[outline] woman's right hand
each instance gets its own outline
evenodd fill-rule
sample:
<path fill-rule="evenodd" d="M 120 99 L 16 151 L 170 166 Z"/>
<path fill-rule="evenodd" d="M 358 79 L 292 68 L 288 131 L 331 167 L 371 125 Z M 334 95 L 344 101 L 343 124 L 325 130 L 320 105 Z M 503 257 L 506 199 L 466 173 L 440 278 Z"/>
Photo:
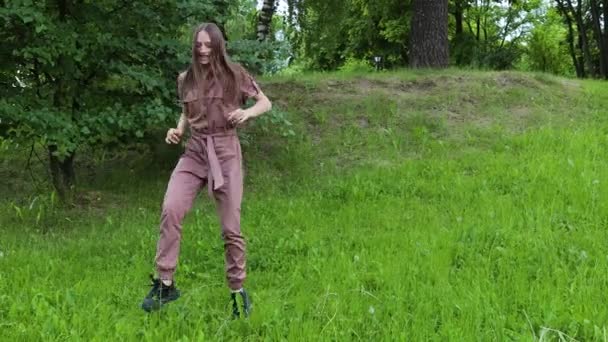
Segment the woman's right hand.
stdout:
<path fill-rule="evenodd" d="M 170 128 L 167 132 L 166 138 L 165 141 L 167 144 L 178 144 L 180 141 L 183 134 L 183 132 L 177 128 Z"/>

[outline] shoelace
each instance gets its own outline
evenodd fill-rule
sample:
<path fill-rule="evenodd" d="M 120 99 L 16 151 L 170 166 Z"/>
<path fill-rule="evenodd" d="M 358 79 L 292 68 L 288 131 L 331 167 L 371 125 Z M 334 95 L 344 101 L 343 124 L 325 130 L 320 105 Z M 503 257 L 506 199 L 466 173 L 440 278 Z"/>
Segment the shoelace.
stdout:
<path fill-rule="evenodd" d="M 152 298 L 156 293 L 158 297 L 158 301 L 161 302 L 163 297 L 163 291 L 164 289 L 168 289 L 169 287 L 164 286 L 164 285 L 160 279 L 155 279 L 152 274 L 150 276 L 151 282 L 150 286 L 153 288 L 151 290 Z"/>

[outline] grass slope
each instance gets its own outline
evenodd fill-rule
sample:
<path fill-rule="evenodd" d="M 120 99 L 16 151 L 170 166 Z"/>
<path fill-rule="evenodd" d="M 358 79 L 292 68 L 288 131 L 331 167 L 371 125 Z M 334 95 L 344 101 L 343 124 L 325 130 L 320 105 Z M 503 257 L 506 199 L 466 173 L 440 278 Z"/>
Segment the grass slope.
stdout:
<path fill-rule="evenodd" d="M 184 296 L 161 312 L 147 315 L 138 307 L 147 290 L 146 275 L 152 270 L 157 234 L 160 202 L 179 149 L 155 146 L 147 153 L 131 152 L 126 159 L 106 160 L 94 153 L 78 165 L 82 190 L 77 209 L 59 209 L 49 195 L 29 196 L 33 188 L 22 168 L 26 149 L 3 144 L 2 187 L 0 258 L 0 338 L 4 340 L 291 340 L 568 340 L 603 340 L 607 338 L 608 243 L 608 86 L 601 82 L 561 79 L 539 74 L 450 70 L 363 74 L 319 74 L 267 79 L 261 82 L 278 111 L 292 122 L 295 137 L 283 137 L 284 128 L 263 117 L 243 131 L 247 176 L 242 227 L 248 243 L 248 286 L 256 309 L 250 320 L 232 321 L 223 276 L 223 247 L 213 204 L 203 194 L 186 220 L 177 280 Z"/>

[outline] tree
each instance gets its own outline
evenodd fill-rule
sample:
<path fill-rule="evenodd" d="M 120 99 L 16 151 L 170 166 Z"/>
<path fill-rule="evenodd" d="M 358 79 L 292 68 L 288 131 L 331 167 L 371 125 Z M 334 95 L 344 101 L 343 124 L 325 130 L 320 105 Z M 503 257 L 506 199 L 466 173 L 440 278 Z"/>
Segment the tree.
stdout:
<path fill-rule="evenodd" d="M 599 52 L 599 57 L 600 75 L 606 79 L 608 79 L 608 44 L 606 44 L 606 35 L 608 35 L 608 28 L 604 27 L 603 33 L 602 30 L 602 25 L 600 11 L 600 7 L 599 0 L 590 0 L 592 27 L 593 25 L 594 35 Z M 604 0 L 604 11 L 606 14 L 606 4 L 607 0 Z"/>
<path fill-rule="evenodd" d="M 448 0 L 413 0 L 413 15 L 411 23 L 410 52 L 410 66 L 414 68 L 426 67 L 439 68 L 447 67 L 449 63 L 448 34 Z"/>
<path fill-rule="evenodd" d="M 579 37 L 579 45 L 581 50 L 583 54 L 583 59 L 588 73 L 593 76 L 596 74 L 593 66 L 587 30 L 584 20 L 584 13 L 586 13 L 586 9 L 583 8 L 583 0 L 577 0 L 577 5 L 575 10 L 571 0 L 566 0 L 566 4 L 569 10 L 573 15 L 576 23 Z"/>
<path fill-rule="evenodd" d="M 527 61 L 531 70 L 546 72 L 557 74 L 566 75 L 571 73 L 572 67 L 569 61 L 568 51 L 568 47 L 562 43 L 567 35 L 567 31 L 562 22 L 558 12 L 553 8 L 549 8 L 540 21 L 536 23 L 527 39 L 526 50 L 526 55 Z"/>
<path fill-rule="evenodd" d="M 600 76 L 608 79 L 608 29 L 606 26 L 608 23 L 608 1 L 604 0 L 555 0 L 558 10 L 568 28 L 568 43 L 570 47 L 570 52 L 579 77 L 592 77 L 596 78 Z M 577 37 L 576 45 L 573 37 Z"/>
<path fill-rule="evenodd" d="M 603 36 L 604 40 L 603 42 L 605 55 L 604 55 L 606 66 L 606 71 L 605 78 L 608 79 L 608 0 L 603 0 L 602 2 L 603 14 L 603 24 L 604 32 Z"/>
<path fill-rule="evenodd" d="M 585 70 L 583 62 L 577 58 L 577 52 L 575 47 L 574 40 L 575 32 L 573 24 L 573 19 L 568 9 L 565 4 L 565 0 L 556 0 L 557 9 L 561 15 L 562 15 L 567 26 L 568 32 L 567 39 L 570 53 L 572 60 L 574 66 L 576 71 L 577 77 L 581 78 L 585 77 Z"/>
<path fill-rule="evenodd" d="M 469 65 L 486 67 L 493 69 L 505 69 L 512 68 L 514 64 L 524 52 L 522 43 L 529 34 L 531 29 L 542 15 L 543 0 L 512 0 L 508 1 L 494 0 L 452 0 L 449 9 L 451 14 L 450 21 L 450 55 L 456 65 L 463 66 Z"/>
<path fill-rule="evenodd" d="M 175 82 L 178 73 L 189 61 L 190 28 L 195 18 L 199 21 L 212 19 L 217 13 L 211 1 L 180 1 L 158 0 L 122 1 L 118 0 L 92 1 L 54 0 L 27 1 L 8 1 L 0 11 L 0 49 L 3 53 L 0 76 L 2 83 L 12 85 L 1 90 L 0 107 L 0 121 L 5 128 L 0 133 L 13 139 L 43 145 L 48 152 L 53 184 L 62 199 L 69 202 L 76 178 L 73 163 L 77 150 L 85 146 L 116 146 L 145 135 L 147 129 L 175 118 L 176 106 Z"/>
<path fill-rule="evenodd" d="M 288 0 L 290 22 L 296 33 L 300 56 L 306 60 L 308 66 L 314 69 L 334 69 L 340 67 L 348 57 L 358 60 L 371 61 L 374 56 L 382 56 L 387 67 L 408 65 L 413 12 L 411 0 Z M 472 65 L 493 68 L 509 68 L 522 52 L 521 42 L 529 30 L 536 8 L 540 6 L 542 0 L 522 0 L 505 2 L 498 0 L 450 0 L 448 9 L 451 14 L 448 19 L 448 37 L 451 41 L 448 50 L 456 65 Z"/>
<path fill-rule="evenodd" d="M 408 40 L 410 27 L 411 0 L 288 0 L 288 20 L 293 43 L 301 63 L 312 69 L 320 69 L 327 70 L 336 69 L 343 65 L 347 59 L 361 60 L 371 63 L 374 56 L 382 56 L 384 65 L 388 67 L 407 65 Z"/>
<path fill-rule="evenodd" d="M 230 18 L 230 11 L 232 6 L 234 2 L 239 0 L 211 0 L 211 5 L 215 10 L 216 15 L 212 18 L 210 18 L 210 21 L 216 24 L 222 33 L 226 40 L 228 40 L 228 38 L 225 26 L 226 21 Z"/>
<path fill-rule="evenodd" d="M 275 11 L 275 0 L 264 0 L 262 8 L 259 14 L 258 20 L 257 31 L 257 38 L 260 42 L 266 40 L 270 32 L 270 23 L 271 25 L 273 15 Z"/>

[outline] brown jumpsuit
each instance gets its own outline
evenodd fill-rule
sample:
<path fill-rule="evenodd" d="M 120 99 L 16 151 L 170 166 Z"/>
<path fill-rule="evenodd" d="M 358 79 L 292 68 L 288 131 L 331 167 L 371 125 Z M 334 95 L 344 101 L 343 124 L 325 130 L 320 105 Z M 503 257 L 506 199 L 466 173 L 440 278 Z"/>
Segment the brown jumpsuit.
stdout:
<path fill-rule="evenodd" d="M 183 218 L 191 208 L 197 194 L 202 187 L 208 186 L 209 195 L 215 198 L 218 214 L 220 218 L 225 251 L 225 268 L 228 285 L 233 291 L 241 288 L 246 276 L 245 267 L 245 245 L 240 228 L 240 214 L 243 186 L 241 146 L 235 129 L 227 120 L 227 115 L 242 105 L 245 100 L 258 94 L 260 88 L 250 75 L 245 74 L 235 104 L 223 98 L 223 90 L 220 82 L 212 81 L 209 85 L 206 94 L 194 89 L 186 93 L 182 101 L 191 131 L 191 137 L 187 142 L 185 150 L 172 173 L 163 202 L 160 227 L 160 237 L 157 244 L 156 267 L 161 279 L 171 280 L 176 268 L 180 245 Z"/>

